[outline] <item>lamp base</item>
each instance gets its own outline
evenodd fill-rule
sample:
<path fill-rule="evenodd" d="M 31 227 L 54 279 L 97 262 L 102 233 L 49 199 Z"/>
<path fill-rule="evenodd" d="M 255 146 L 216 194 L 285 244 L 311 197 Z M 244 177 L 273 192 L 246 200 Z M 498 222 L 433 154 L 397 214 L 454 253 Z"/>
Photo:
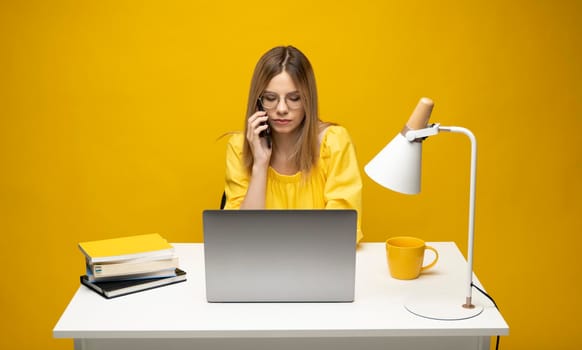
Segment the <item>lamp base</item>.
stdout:
<path fill-rule="evenodd" d="M 467 308 L 458 300 L 443 300 L 445 301 L 417 302 L 411 302 L 404 305 L 407 310 L 413 314 L 425 318 L 437 320 L 451 320 L 449 321 L 469 319 L 477 316 L 483 312 L 483 306 L 474 304 L 472 308 Z"/>

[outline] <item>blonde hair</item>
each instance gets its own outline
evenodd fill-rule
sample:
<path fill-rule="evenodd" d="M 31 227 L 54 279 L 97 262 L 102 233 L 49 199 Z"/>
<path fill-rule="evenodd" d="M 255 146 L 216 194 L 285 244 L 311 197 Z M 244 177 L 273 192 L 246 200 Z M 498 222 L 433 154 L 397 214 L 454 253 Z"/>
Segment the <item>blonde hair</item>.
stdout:
<path fill-rule="evenodd" d="M 300 127 L 298 139 L 293 152 L 292 160 L 297 168 L 305 174 L 308 174 L 317 161 L 319 148 L 318 137 L 320 126 L 318 111 L 318 99 L 315 78 L 311 64 L 305 55 L 293 46 L 278 46 L 265 53 L 259 60 L 256 66 L 252 77 L 245 120 L 245 135 L 247 126 L 247 118 L 255 112 L 257 100 L 265 90 L 272 78 L 284 71 L 288 73 L 299 90 L 305 113 L 305 117 Z M 253 164 L 253 158 L 248 141 L 245 139 L 243 150 L 243 157 L 245 166 L 250 174 Z M 273 148 L 278 147 L 273 139 Z"/>

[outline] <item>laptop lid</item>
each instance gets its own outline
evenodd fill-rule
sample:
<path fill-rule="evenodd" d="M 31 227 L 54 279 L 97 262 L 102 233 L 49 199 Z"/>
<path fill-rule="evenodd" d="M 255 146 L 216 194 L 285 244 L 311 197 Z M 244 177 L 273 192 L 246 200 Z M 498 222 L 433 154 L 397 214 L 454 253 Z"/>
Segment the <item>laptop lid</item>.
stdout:
<path fill-rule="evenodd" d="M 212 302 L 349 302 L 354 300 L 355 277 L 357 212 L 353 210 L 205 210 L 203 216 L 204 252 L 207 301 Z"/>

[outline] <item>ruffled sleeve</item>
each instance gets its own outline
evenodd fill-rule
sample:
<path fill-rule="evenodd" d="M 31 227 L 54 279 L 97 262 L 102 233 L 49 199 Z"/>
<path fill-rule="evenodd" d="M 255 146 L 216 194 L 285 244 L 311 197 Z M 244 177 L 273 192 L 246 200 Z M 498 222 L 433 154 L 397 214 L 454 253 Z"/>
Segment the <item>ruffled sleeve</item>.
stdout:
<path fill-rule="evenodd" d="M 354 209 L 358 212 L 357 235 L 358 243 L 363 237 L 361 226 L 362 200 L 361 196 L 362 190 L 362 182 L 354 146 L 346 129 L 338 125 L 328 127 L 323 138 L 320 150 L 321 166 L 326 178 L 324 190 L 325 203 L 326 209 Z"/>
<path fill-rule="evenodd" d="M 239 209 L 246 195 L 249 182 L 249 176 L 243 162 L 243 152 L 244 136 L 242 133 L 238 133 L 231 136 L 227 145 L 226 152 L 225 192 L 227 199 L 224 209 Z"/>

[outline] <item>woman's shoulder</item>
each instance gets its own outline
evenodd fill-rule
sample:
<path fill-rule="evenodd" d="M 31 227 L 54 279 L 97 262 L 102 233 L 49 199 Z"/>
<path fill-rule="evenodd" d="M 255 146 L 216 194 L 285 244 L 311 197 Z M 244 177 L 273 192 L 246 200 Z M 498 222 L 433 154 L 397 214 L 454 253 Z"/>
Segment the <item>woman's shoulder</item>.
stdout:
<path fill-rule="evenodd" d="M 235 131 L 224 135 L 228 138 L 228 146 L 238 148 L 242 149 L 245 140 L 244 136 L 242 132 Z"/>
<path fill-rule="evenodd" d="M 335 149 L 337 148 L 341 149 L 345 147 L 345 145 L 351 143 L 351 139 L 348 132 L 346 128 L 340 125 L 335 124 L 331 124 L 324 127 L 322 131 L 321 141 L 321 145 L 322 149 L 327 148 Z"/>
<path fill-rule="evenodd" d="M 232 132 L 221 136 L 228 139 L 226 149 L 227 149 L 227 153 L 233 153 L 237 155 L 237 157 L 241 157 L 243 152 L 245 138 L 242 132 Z"/>

